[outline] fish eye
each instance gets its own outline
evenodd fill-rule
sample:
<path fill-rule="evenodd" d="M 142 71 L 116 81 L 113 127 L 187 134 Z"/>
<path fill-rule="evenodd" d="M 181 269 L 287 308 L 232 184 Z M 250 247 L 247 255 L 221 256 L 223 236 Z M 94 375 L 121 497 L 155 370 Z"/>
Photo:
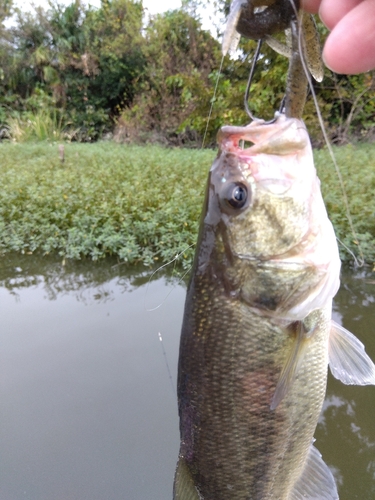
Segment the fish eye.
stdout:
<path fill-rule="evenodd" d="M 224 198 L 226 201 L 232 208 L 239 209 L 243 208 L 246 205 L 249 195 L 247 187 L 242 183 L 231 183 L 227 188 Z"/>

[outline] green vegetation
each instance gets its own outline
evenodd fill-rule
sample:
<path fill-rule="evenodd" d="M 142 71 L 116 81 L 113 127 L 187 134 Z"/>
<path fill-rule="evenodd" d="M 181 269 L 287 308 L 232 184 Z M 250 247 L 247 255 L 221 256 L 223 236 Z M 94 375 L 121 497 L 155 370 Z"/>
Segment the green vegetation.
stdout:
<path fill-rule="evenodd" d="M 73 143 L 65 145 L 65 163 L 60 162 L 58 145 L 45 143 L 31 144 L 0 143 L 1 167 L 0 172 L 0 249 L 2 253 L 11 252 L 53 254 L 76 259 L 86 257 L 97 259 L 110 255 L 130 264 L 139 263 L 150 265 L 165 263 L 181 253 L 179 261 L 185 267 L 189 266 L 193 255 L 208 170 L 216 153 L 209 150 L 168 149 L 157 146 L 140 147 L 133 145 L 122 146 L 107 142 L 99 142 L 91 145 Z M 354 222 L 367 262 L 371 264 L 375 262 L 375 164 L 374 145 L 336 147 L 335 151 L 344 179 Z M 336 173 L 326 150 L 316 151 L 316 161 L 328 210 L 339 238 L 358 256 L 358 249 L 346 219 L 344 203 Z M 351 255 L 342 247 L 342 258 L 348 261 L 352 260 Z"/>
<path fill-rule="evenodd" d="M 348 145 L 334 148 L 334 152 L 343 180 L 353 223 L 356 233 L 356 238 L 351 229 L 348 220 L 342 191 L 336 171 L 327 150 L 319 150 L 314 152 L 315 162 L 320 179 L 323 196 L 330 218 L 334 226 L 337 238 L 358 258 L 362 251 L 367 264 L 375 265 L 375 146 L 370 144 L 360 144 L 356 146 Z M 352 261 L 354 257 L 339 243 L 341 259 L 345 261 Z"/>
<path fill-rule="evenodd" d="M 213 151 L 187 151 L 158 147 L 121 146 L 108 142 L 90 145 L 80 144 L 66 144 L 65 149 L 65 163 L 60 163 L 58 145 L 41 144 L 0 144 L 0 155 L 7 160 L 0 170 L 0 249 L 4 252 L 15 250 L 24 253 L 42 252 L 46 254 L 56 252 L 68 258 L 78 258 L 86 256 L 96 259 L 109 255 L 117 255 L 121 260 L 131 263 L 140 261 L 148 265 L 156 261 L 165 262 L 174 257 L 177 252 L 183 252 L 182 258 L 188 260 L 194 251 L 186 247 L 195 243 L 198 220 L 201 208 L 206 174 L 214 155 Z"/>

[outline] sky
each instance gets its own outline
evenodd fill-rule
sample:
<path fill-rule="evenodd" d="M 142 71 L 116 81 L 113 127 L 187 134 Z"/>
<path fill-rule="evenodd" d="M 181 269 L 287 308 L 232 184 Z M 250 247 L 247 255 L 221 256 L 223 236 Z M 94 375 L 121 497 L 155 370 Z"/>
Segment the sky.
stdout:
<path fill-rule="evenodd" d="M 177 9 L 181 7 L 181 0 L 143 0 L 143 5 L 150 15 L 161 13 L 167 10 L 173 9 Z M 47 8 L 48 4 L 47 0 L 15 0 L 14 3 L 23 10 L 32 10 L 32 3 L 36 6 L 42 6 Z M 215 28 L 210 18 L 210 14 L 213 14 L 202 9 L 201 16 L 201 20 L 203 29 L 210 30 L 213 36 L 216 36 Z M 95 7 L 100 7 L 100 0 L 84 0 L 84 2 L 90 4 Z M 59 3 L 68 5 L 74 0 L 58 0 Z"/>
<path fill-rule="evenodd" d="M 167 10 L 173 9 L 177 9 L 181 7 L 181 0 L 143 0 L 143 5 L 148 11 L 150 15 L 161 13 Z M 15 5 L 25 10 L 32 10 L 32 3 L 36 6 L 42 6 L 46 8 L 48 7 L 48 0 L 15 0 Z M 201 16 L 201 20 L 203 29 L 210 30 L 213 36 L 216 36 L 215 28 L 210 18 L 210 12 L 202 11 Z M 84 0 L 84 2 L 90 4 L 95 7 L 100 7 L 100 0 Z M 59 3 L 68 5 L 74 0 L 58 0 Z M 11 20 L 7 22 L 11 25 Z"/>
<path fill-rule="evenodd" d="M 163 12 L 170 9 L 175 9 L 181 6 L 181 0 L 143 0 L 143 4 L 145 8 L 147 8 L 150 14 L 154 14 Z M 30 0 L 16 0 L 16 5 L 25 9 L 31 9 L 31 4 L 33 3 L 37 6 L 42 6 L 47 7 L 48 4 L 46 0 L 34 0 L 33 2 Z M 100 6 L 100 0 L 89 0 L 84 3 L 88 3 L 94 6 Z M 59 0 L 59 3 L 66 4 L 70 4 L 73 0 Z"/>

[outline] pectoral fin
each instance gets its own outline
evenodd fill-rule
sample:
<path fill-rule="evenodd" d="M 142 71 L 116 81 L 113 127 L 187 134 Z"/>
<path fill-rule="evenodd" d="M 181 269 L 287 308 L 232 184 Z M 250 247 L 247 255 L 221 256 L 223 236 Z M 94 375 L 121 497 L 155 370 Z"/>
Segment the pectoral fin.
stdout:
<path fill-rule="evenodd" d="M 180 457 L 178 461 L 177 467 L 175 475 L 173 496 L 173 500 L 202 500 L 195 486 L 194 481 L 184 459 Z"/>
<path fill-rule="evenodd" d="M 312 334 L 307 335 L 303 322 L 299 321 L 293 324 L 296 331 L 295 337 L 292 348 L 288 356 L 280 375 L 270 407 L 271 410 L 275 410 L 292 386 L 297 374 L 304 356 L 305 354 L 308 339 Z"/>
<path fill-rule="evenodd" d="M 364 346 L 352 333 L 336 323 L 332 321 L 332 327 L 329 340 L 329 363 L 330 369 L 334 377 L 348 385 L 375 385 L 375 365 L 366 353 Z"/>
<path fill-rule="evenodd" d="M 334 478 L 329 468 L 322 459 L 318 450 L 312 445 L 311 445 L 304 469 L 300 477 L 296 483 L 289 497 L 289 500 L 338 500 L 339 498 Z"/>

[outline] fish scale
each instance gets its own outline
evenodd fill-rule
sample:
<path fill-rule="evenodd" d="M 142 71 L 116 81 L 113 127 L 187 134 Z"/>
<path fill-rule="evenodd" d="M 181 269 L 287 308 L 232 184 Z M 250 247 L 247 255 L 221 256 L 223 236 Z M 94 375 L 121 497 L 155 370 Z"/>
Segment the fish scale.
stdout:
<path fill-rule="evenodd" d="M 199 312 L 194 309 L 189 312 L 181 338 L 181 350 L 185 353 L 206 353 L 203 360 L 198 356 L 184 356 L 180 363 L 179 387 L 185 387 L 179 399 L 184 400 L 184 393 L 195 393 L 200 396 L 190 400 L 189 407 L 195 422 L 191 435 L 187 439 L 183 428 L 181 438 L 187 448 L 181 450 L 181 457 L 192 457 L 188 461 L 196 472 L 193 476 L 205 500 L 288 498 L 288 491 L 285 477 L 289 474 L 291 461 L 295 470 L 301 467 L 310 444 L 313 433 L 320 413 L 325 391 L 327 364 L 326 348 L 327 338 L 322 334 L 316 336 L 305 356 L 305 361 L 314 370 L 301 370 L 290 393 L 275 411 L 270 411 L 270 403 L 290 342 L 290 335 L 269 319 L 250 313 L 241 302 L 229 299 L 221 292 L 219 286 L 213 289 L 202 278 L 194 279 L 191 285 L 195 298 L 195 303 L 201 303 L 200 294 L 205 297 L 206 310 Z M 290 408 L 296 408 L 295 402 L 305 398 L 309 394 L 308 409 L 303 404 L 290 414 Z M 195 325 L 202 325 L 200 314 L 204 314 L 206 328 L 198 326 L 198 333 L 190 335 Z M 285 490 L 284 496 L 278 496 L 281 492 L 281 484 Z"/>

